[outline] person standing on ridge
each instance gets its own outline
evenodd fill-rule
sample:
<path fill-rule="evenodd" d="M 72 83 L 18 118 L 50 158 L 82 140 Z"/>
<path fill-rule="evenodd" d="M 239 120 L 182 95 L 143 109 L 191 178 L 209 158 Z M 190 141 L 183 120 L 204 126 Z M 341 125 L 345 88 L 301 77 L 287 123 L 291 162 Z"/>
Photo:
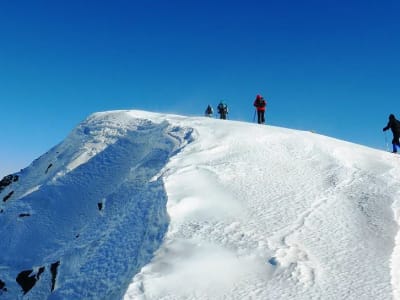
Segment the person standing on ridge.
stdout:
<path fill-rule="evenodd" d="M 212 109 L 211 105 L 208 105 L 205 111 L 205 116 L 209 117 L 213 117 L 213 107 Z"/>
<path fill-rule="evenodd" d="M 222 100 L 218 105 L 217 107 L 218 111 L 218 112 L 220 115 L 220 119 L 226 119 L 227 117 L 228 112 L 228 108 L 226 104 Z"/>
<path fill-rule="evenodd" d="M 393 114 L 390 114 L 389 117 L 389 121 L 386 127 L 383 128 L 383 131 L 389 130 L 390 128 L 393 134 L 392 147 L 393 145 L 393 153 L 397 153 L 397 147 L 399 147 L 400 149 L 400 123 L 395 117 Z"/>
<path fill-rule="evenodd" d="M 257 95 L 253 105 L 256 109 L 257 112 L 258 124 L 264 124 L 265 122 L 265 114 L 266 106 L 267 104 L 265 100 L 261 95 Z"/>

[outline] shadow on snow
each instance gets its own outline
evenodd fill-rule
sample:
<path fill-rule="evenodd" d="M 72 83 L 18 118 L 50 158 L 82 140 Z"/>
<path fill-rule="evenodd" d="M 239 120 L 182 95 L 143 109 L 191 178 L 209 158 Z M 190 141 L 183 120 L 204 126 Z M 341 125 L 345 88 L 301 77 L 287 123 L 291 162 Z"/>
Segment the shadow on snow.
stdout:
<path fill-rule="evenodd" d="M 177 154 L 192 138 L 192 129 L 172 127 L 165 122 L 161 124 L 149 123 L 135 131 L 131 131 L 88 161 L 54 182 L 50 182 L 31 194 L 14 202 L 0 218 L 1 234 L 7 242 L 0 245 L 0 266 L 10 274 L 6 276 L 8 288 L 6 295 L 21 297 L 21 288 L 11 281 L 11 277 L 16 273 L 41 267 L 45 270 L 36 284 L 29 292 L 31 297 L 55 299 L 118 299 L 123 295 L 130 281 L 141 268 L 150 261 L 154 253 L 159 247 L 168 228 L 169 220 L 166 210 L 167 196 L 162 179 L 159 175 L 171 156 Z M 60 262 L 57 279 L 50 271 L 50 266 L 56 262 Z M 30 217 L 16 220 L 19 213 L 29 210 Z"/>

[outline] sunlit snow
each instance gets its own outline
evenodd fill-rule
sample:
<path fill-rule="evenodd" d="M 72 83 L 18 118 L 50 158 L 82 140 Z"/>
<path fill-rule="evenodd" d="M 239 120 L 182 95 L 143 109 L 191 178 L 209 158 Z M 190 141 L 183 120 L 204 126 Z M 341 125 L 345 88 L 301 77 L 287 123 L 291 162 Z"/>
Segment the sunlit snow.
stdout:
<path fill-rule="evenodd" d="M 400 156 L 309 132 L 262 125 L 200 117 L 188 117 L 139 111 L 114 111 L 94 114 L 77 126 L 67 138 L 13 177 L 13 182 L 0 189 L 0 299 L 135 299 L 139 300 L 202 299 L 400 299 L 400 235 L 397 230 L 400 219 Z M 15 281 L 18 276 L 25 276 L 25 283 Z"/>

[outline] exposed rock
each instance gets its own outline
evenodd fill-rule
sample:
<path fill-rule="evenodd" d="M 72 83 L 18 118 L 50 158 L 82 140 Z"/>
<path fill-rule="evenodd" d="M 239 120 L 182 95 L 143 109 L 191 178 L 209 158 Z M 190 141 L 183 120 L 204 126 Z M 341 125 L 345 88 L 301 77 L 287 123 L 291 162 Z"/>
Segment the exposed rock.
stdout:
<path fill-rule="evenodd" d="M 7 202 L 5 201 L 9 200 L 9 198 L 13 195 L 14 191 L 9 192 L 3 199 L 3 202 Z"/>
<path fill-rule="evenodd" d="M 23 213 L 19 214 L 19 217 L 27 217 L 32 216 L 28 213 Z"/>
<path fill-rule="evenodd" d="M 6 282 L 3 282 L 0 278 L 0 294 L 1 296 L 2 292 L 6 292 L 7 290 L 5 283 Z"/>
<path fill-rule="evenodd" d="M 51 291 L 53 292 L 55 288 L 56 281 L 58 270 L 59 264 L 60 266 L 60 261 L 58 261 L 52 264 L 51 265 L 50 269 L 52 277 L 51 282 L 52 282 Z"/>
<path fill-rule="evenodd" d="M 47 175 L 47 173 L 49 170 L 53 165 L 54 164 L 50 163 L 45 172 Z"/>
<path fill-rule="evenodd" d="M 4 177 L 3 178 L 0 182 L 0 192 L 6 187 L 12 183 L 18 181 L 19 177 L 18 175 L 11 174 Z"/>
<path fill-rule="evenodd" d="M 45 268 L 46 267 L 40 267 L 37 273 L 38 274 L 33 274 L 32 276 L 28 276 L 34 271 L 32 270 L 26 270 L 19 273 L 16 279 L 17 283 L 21 286 L 25 294 L 35 286 L 36 282 L 40 279 L 40 275 L 44 272 Z"/>

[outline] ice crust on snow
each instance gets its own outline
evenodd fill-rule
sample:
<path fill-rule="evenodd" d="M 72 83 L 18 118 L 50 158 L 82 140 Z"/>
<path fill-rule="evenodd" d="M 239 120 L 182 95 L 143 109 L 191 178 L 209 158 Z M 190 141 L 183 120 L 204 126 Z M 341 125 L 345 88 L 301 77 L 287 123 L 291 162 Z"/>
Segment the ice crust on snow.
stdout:
<path fill-rule="evenodd" d="M 113 111 L 94 114 L 77 126 L 63 142 L 51 149 L 18 174 L 19 180 L 0 190 L 0 199 L 13 192 L 8 200 L 0 202 L 0 228 L 2 239 L 0 246 L 0 299 L 257 299 L 400 299 L 400 235 L 398 229 L 400 218 L 400 159 L 388 153 L 308 132 L 240 122 L 135 111 Z M 25 295 L 15 280 L 19 273 L 30 269 L 37 282 Z M 52 274 L 51 265 L 59 261 L 57 275 Z"/>

